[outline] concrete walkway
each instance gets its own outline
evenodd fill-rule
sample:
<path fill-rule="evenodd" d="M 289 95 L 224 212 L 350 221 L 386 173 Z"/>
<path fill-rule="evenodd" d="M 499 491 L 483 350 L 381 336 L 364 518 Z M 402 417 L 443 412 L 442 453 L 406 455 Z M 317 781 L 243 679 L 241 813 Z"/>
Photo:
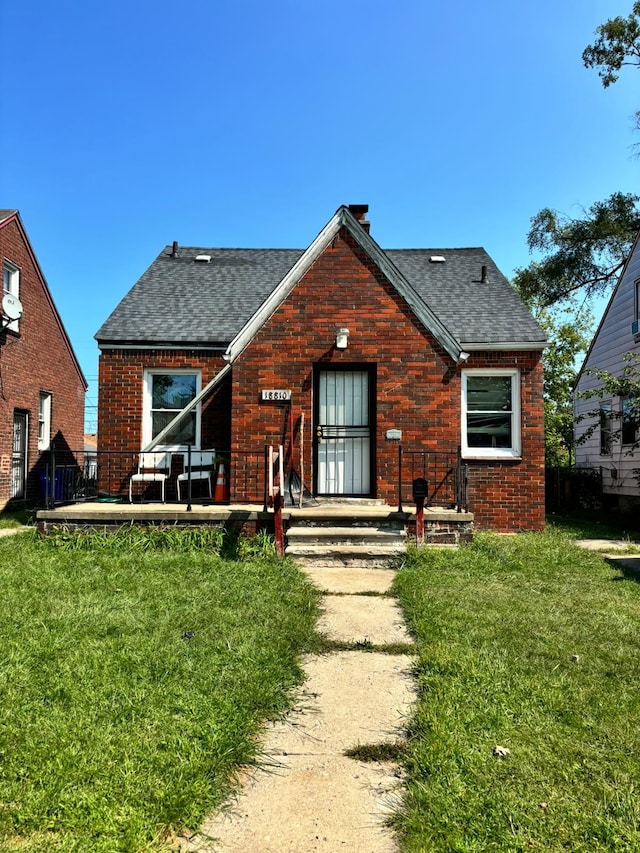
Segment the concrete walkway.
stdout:
<path fill-rule="evenodd" d="M 247 772 L 241 792 L 220 812 L 205 821 L 198 836 L 180 840 L 179 850 L 201 853 L 333 853 L 344 850 L 350 853 L 396 853 L 395 839 L 384 821 L 397 806 L 403 789 L 399 768 L 391 762 L 364 762 L 344 755 L 356 747 L 394 743 L 401 740 L 414 697 L 411 655 L 379 652 L 374 647 L 410 642 L 400 611 L 392 598 L 362 593 L 387 593 L 395 572 L 381 569 L 312 569 L 305 570 L 324 593 L 324 608 L 317 629 L 329 639 L 356 644 L 361 648 L 308 657 L 302 662 L 307 677 L 295 707 L 285 720 L 268 726 L 263 742 L 263 767 Z"/>
<path fill-rule="evenodd" d="M 599 539 L 588 540 L 584 539 L 575 540 L 575 544 L 588 551 L 596 552 L 614 567 L 626 574 L 630 574 L 640 576 L 640 545 L 639 541 L 621 540 Z"/>

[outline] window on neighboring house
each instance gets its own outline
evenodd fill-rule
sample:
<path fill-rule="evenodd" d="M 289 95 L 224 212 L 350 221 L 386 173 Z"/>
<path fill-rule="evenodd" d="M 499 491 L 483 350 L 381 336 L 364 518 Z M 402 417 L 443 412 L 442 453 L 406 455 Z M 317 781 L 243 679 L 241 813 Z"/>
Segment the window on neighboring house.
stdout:
<path fill-rule="evenodd" d="M 636 399 L 626 398 L 622 400 L 621 415 L 621 435 L 622 445 L 632 445 L 636 443 L 638 432 L 638 423 L 640 411 L 640 401 Z"/>
<path fill-rule="evenodd" d="M 640 323 L 640 279 L 635 281 L 635 294 L 634 315 L 634 319 Z"/>
<path fill-rule="evenodd" d="M 462 372 L 462 453 L 467 456 L 500 457 L 510 457 L 519 456 L 521 451 L 520 426 L 520 391 L 519 372 L 515 370 L 471 370 Z"/>
<path fill-rule="evenodd" d="M 610 402 L 602 402 L 599 407 L 600 423 L 600 455 L 607 456 L 612 454 L 612 411 Z"/>
<path fill-rule="evenodd" d="M 3 295 L 8 293 L 19 299 L 20 279 L 19 268 L 14 264 L 8 260 L 4 260 L 3 267 Z M 19 320 L 15 320 L 8 324 L 6 328 L 17 332 L 19 328 Z"/>
<path fill-rule="evenodd" d="M 149 369 L 145 374 L 145 390 L 143 432 L 143 445 L 145 446 L 162 431 L 179 412 L 200 392 L 201 376 L 199 371 L 176 371 L 169 373 Z M 190 444 L 199 448 L 200 440 L 200 405 L 188 413 L 161 443 L 160 447 L 183 448 Z"/>
<path fill-rule="evenodd" d="M 40 392 L 39 397 L 38 422 L 38 450 L 49 450 L 51 438 L 51 420 L 52 394 L 49 392 Z"/>

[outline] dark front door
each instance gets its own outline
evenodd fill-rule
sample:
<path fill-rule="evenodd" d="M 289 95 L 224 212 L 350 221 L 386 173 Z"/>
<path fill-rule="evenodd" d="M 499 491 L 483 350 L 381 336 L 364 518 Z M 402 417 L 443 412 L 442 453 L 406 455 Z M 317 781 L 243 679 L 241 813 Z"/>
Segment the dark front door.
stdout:
<path fill-rule="evenodd" d="M 11 480 L 11 492 L 10 497 L 13 499 L 25 499 L 27 454 L 27 439 L 28 417 L 27 413 L 21 412 L 14 412 Z"/>
<path fill-rule="evenodd" d="M 371 496 L 373 490 L 374 452 L 375 390 L 374 373 L 371 367 L 341 369 L 318 366 L 315 372 L 314 397 L 314 486 L 317 495 Z"/>

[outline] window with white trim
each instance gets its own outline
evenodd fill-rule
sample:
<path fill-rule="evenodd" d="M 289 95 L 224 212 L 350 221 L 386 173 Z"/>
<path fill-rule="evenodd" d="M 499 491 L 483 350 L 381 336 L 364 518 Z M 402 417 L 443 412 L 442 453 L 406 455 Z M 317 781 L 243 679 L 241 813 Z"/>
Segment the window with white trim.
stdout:
<path fill-rule="evenodd" d="M 201 371 L 185 370 L 177 370 L 169 372 L 161 370 L 146 370 L 144 376 L 145 388 L 143 414 L 143 446 L 148 445 L 201 390 Z M 160 448 L 185 449 L 190 444 L 195 447 L 200 447 L 200 404 L 187 413 L 184 417 L 162 442 Z"/>
<path fill-rule="evenodd" d="M 19 268 L 10 261 L 5 259 L 3 263 L 3 295 L 8 293 L 19 299 L 20 283 L 20 275 Z M 14 320 L 5 327 L 14 332 L 19 331 L 19 320 Z"/>
<path fill-rule="evenodd" d="M 52 394 L 49 392 L 40 392 L 39 396 L 38 419 L 38 450 L 44 451 L 49 449 L 51 440 L 51 424 Z"/>
<path fill-rule="evenodd" d="M 462 371 L 462 451 L 464 456 L 490 458 L 519 457 L 521 452 L 520 421 L 520 375 L 518 370 L 501 369 L 489 370 L 475 369 Z"/>
<path fill-rule="evenodd" d="M 600 403 L 599 407 L 600 437 L 600 456 L 608 456 L 612 454 L 612 406 L 610 401 L 605 401 Z"/>
<path fill-rule="evenodd" d="M 638 439 L 638 427 L 640 411 L 640 399 L 627 397 L 621 399 L 621 441 L 622 445 L 634 445 Z"/>

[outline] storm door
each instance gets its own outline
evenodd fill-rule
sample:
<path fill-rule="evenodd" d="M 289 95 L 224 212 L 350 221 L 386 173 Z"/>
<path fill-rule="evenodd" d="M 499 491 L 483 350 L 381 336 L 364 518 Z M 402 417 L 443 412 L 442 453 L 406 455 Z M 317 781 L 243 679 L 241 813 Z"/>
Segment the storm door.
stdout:
<path fill-rule="evenodd" d="M 318 367 L 315 372 L 314 453 L 315 492 L 320 495 L 369 496 L 372 492 L 374 403 L 375 395 L 374 375 L 372 369 L 341 369 Z"/>
<path fill-rule="evenodd" d="M 13 431 L 12 457 L 11 474 L 11 488 L 10 497 L 13 499 L 25 499 L 27 454 L 27 438 L 28 416 L 26 412 L 14 412 Z"/>

